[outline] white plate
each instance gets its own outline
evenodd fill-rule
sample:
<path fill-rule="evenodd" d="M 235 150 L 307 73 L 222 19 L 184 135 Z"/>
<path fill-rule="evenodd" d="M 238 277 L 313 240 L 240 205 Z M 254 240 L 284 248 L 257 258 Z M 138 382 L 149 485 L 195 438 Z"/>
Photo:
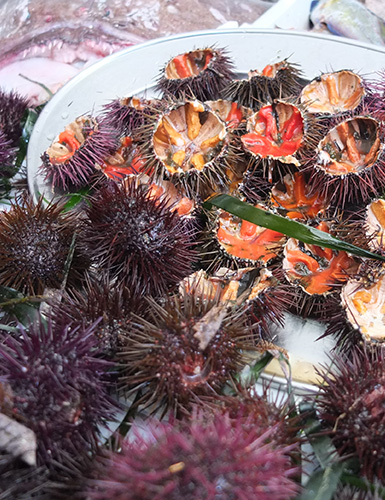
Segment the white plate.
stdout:
<path fill-rule="evenodd" d="M 118 97 L 128 96 L 146 91 L 148 98 L 152 94 L 155 81 L 161 69 L 170 58 L 182 52 L 214 45 L 227 48 L 230 56 L 234 59 L 238 73 L 245 73 L 251 69 L 261 69 L 267 64 L 287 58 L 292 62 L 300 64 L 306 78 L 311 79 L 323 72 L 334 70 L 347 69 L 353 70 L 365 76 L 372 74 L 385 68 L 385 49 L 360 42 L 319 34 L 261 29 L 236 29 L 189 33 L 152 41 L 122 51 L 106 58 L 85 70 L 64 86 L 51 100 L 44 109 L 36 124 L 30 140 L 27 157 L 28 178 L 31 194 L 43 193 L 50 199 L 50 187 L 46 185 L 38 170 L 41 163 L 40 156 L 49 145 L 55 136 L 62 131 L 65 125 L 83 113 L 99 111 L 102 105 Z M 298 367 L 294 374 L 301 383 L 314 381 L 314 366 L 307 360 L 328 363 L 327 355 L 333 345 L 330 338 L 314 343 L 320 332 L 315 326 L 308 322 L 305 330 L 301 319 L 296 326 L 292 324 L 289 332 L 279 332 L 283 345 L 289 349 L 292 365 Z"/>

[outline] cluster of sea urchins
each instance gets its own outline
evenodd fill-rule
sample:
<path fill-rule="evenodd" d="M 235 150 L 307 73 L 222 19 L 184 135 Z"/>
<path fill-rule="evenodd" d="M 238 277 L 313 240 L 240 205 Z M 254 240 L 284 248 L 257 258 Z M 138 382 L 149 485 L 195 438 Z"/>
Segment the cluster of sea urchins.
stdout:
<path fill-rule="evenodd" d="M 72 211 L 62 203 L 19 198 L 0 217 L 0 283 L 7 292 L 7 326 L 0 342 L 0 414 L 33 433 L 36 444 L 33 461 L 27 464 L 8 442 L 0 451 L 0 463 L 7 472 L 6 494 L 12 498 L 13 478 L 23 469 L 20 496 L 28 486 L 28 466 L 36 473 L 30 484 L 31 496 L 48 491 L 45 482 L 59 484 L 62 492 L 97 499 L 195 498 L 220 499 L 292 499 L 297 493 L 299 471 L 295 465 L 299 439 L 289 417 L 290 407 L 280 408 L 241 386 L 241 370 L 256 359 L 258 350 L 275 347 L 270 334 L 271 323 L 283 324 L 285 310 L 332 321 L 328 333 L 336 333 L 351 350 L 357 342 L 383 340 L 384 272 L 342 252 L 316 247 L 240 219 L 223 210 L 205 211 L 201 204 L 214 193 L 228 193 L 261 208 L 344 238 L 382 253 L 385 211 L 381 197 L 385 183 L 383 109 L 375 100 L 385 92 L 381 82 L 371 88 L 358 74 L 346 70 L 323 74 L 305 86 L 299 66 L 286 60 L 251 69 L 246 79 L 234 73 L 234 64 L 223 48 L 207 47 L 172 56 L 161 71 L 157 82 L 158 100 L 126 95 L 106 104 L 100 116 L 83 115 L 73 119 L 42 154 L 41 174 L 57 196 L 82 190 L 83 202 Z M 140 432 L 107 456 L 100 448 L 100 426 L 113 417 L 115 407 L 107 388 L 123 395 L 130 414 L 168 416 L 169 423 L 144 423 Z M 338 453 L 356 453 L 363 464 L 361 472 L 370 479 L 384 480 L 375 463 L 337 431 L 344 426 L 344 415 L 358 403 L 350 400 L 335 411 L 332 392 L 339 385 L 328 379 L 320 403 L 324 424 L 333 427 Z M 14 154 L 14 134 L 6 136 L 7 128 L 0 120 L 0 160 L 6 164 Z M 26 328 L 16 324 L 18 301 L 29 301 L 36 318 Z M 371 385 L 365 402 L 378 418 L 382 391 Z M 49 303 L 42 316 L 33 305 L 37 300 Z"/>

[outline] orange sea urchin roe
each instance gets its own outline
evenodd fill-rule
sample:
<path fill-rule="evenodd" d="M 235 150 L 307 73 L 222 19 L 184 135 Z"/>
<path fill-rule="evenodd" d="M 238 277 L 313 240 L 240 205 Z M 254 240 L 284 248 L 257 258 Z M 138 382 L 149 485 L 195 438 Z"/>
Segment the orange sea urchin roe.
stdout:
<path fill-rule="evenodd" d="M 318 149 L 318 157 L 317 164 L 328 174 L 337 176 L 358 173 L 367 168 L 371 167 L 376 161 L 380 151 L 379 127 L 377 121 L 371 118 L 361 117 L 357 117 L 344 121 L 329 131 L 329 132 L 319 144 Z"/>
<path fill-rule="evenodd" d="M 326 208 L 326 198 L 317 193 L 310 194 L 310 190 L 306 184 L 304 173 L 295 172 L 297 173 L 285 175 L 282 183 L 276 184 L 272 190 L 271 197 L 271 201 L 274 206 L 284 210 L 287 217 L 294 219 L 303 219 L 315 217 L 322 209 Z"/>
<path fill-rule="evenodd" d="M 225 249 L 227 253 L 235 257 L 252 261 L 260 261 L 265 263 L 277 256 L 277 253 L 284 239 L 284 235 L 275 231 L 270 230 L 240 219 L 222 210 L 218 220 L 217 239 L 221 247 Z"/>
<path fill-rule="evenodd" d="M 369 242 L 370 247 L 375 250 L 378 250 L 378 247 L 384 247 L 385 243 L 385 200 L 381 199 L 378 199 L 369 204 L 366 211 L 366 215 L 365 224 L 367 234 L 372 238 Z"/>
<path fill-rule="evenodd" d="M 268 105 L 263 107 L 248 120 L 248 128 L 250 132 L 242 136 L 241 140 L 245 148 L 254 154 L 264 158 L 268 157 L 279 158 L 290 156 L 294 154 L 301 146 L 304 133 L 304 122 L 300 110 L 294 105 L 279 102 L 272 105 Z"/>
<path fill-rule="evenodd" d="M 308 294 L 324 294 L 333 290 L 333 284 L 344 282 L 348 279 L 348 276 L 356 267 L 354 260 L 345 252 L 341 251 L 337 252 L 327 248 L 322 248 L 314 245 L 300 244 L 295 238 L 290 238 L 287 243 L 284 250 L 284 255 L 283 268 L 287 277 L 291 282 L 299 284 Z M 327 225 L 322 222 L 317 228 L 329 233 Z"/>

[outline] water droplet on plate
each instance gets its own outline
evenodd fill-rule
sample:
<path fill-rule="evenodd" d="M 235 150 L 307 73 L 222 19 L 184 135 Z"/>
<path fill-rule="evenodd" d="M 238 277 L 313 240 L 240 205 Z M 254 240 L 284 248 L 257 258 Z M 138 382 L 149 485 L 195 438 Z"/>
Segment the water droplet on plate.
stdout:
<path fill-rule="evenodd" d="M 69 117 L 69 113 L 67 112 L 65 112 L 61 114 L 61 118 L 63 119 L 67 119 Z"/>

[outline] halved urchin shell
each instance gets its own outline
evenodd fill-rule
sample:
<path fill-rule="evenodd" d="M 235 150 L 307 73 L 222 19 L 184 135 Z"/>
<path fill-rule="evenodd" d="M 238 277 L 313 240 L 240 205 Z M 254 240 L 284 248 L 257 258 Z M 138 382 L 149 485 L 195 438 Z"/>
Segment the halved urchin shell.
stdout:
<path fill-rule="evenodd" d="M 253 113 L 252 110 L 232 101 L 219 99 L 215 101 L 206 101 L 205 104 L 211 108 L 226 124 L 230 129 L 237 129 L 241 123 L 245 122 L 247 117 Z"/>
<path fill-rule="evenodd" d="M 326 199 L 322 194 L 315 192 L 312 193 L 307 181 L 307 176 L 302 172 L 288 173 L 282 180 L 275 184 L 271 192 L 270 199 L 271 204 L 278 213 L 291 219 L 310 219 L 315 217 L 328 208 L 328 203 Z"/>
<path fill-rule="evenodd" d="M 296 66 L 285 60 L 276 63 L 267 65 L 262 71 L 256 70 L 248 71 L 248 79 L 235 80 L 229 83 L 222 93 L 223 98 L 233 101 L 237 101 L 241 105 L 254 109 L 260 108 L 261 102 L 298 95 L 301 87 L 300 82 L 301 73 Z"/>
<path fill-rule="evenodd" d="M 208 228 L 204 236 L 205 243 L 203 244 L 202 255 L 202 263 L 208 264 L 208 268 L 214 270 L 224 266 L 233 269 L 238 269 L 239 267 L 252 265 L 257 267 L 261 267 L 266 265 L 276 258 L 280 252 L 285 241 L 285 236 L 277 232 L 257 225 L 241 219 L 223 210 L 218 210 L 217 212 L 209 215 Z M 259 205 L 258 208 L 264 208 Z"/>
<path fill-rule="evenodd" d="M 332 115 L 344 112 L 354 111 L 362 102 L 365 95 L 365 87 L 362 78 L 354 72 L 346 70 L 342 70 L 336 72 L 323 74 L 313 80 L 307 85 L 303 89 L 300 97 L 301 103 L 306 105 L 308 113 L 316 113 Z"/>
<path fill-rule="evenodd" d="M 157 85 L 157 90 L 161 91 L 166 96 L 172 95 L 179 99 L 186 96 L 204 101 L 219 99 L 221 90 L 234 78 L 233 65 L 225 50 L 212 47 L 207 48 L 199 49 L 177 55 L 170 60 L 162 70 Z"/>
<path fill-rule="evenodd" d="M 203 188 L 208 186 L 214 189 L 219 186 L 225 185 L 229 182 L 226 171 L 227 164 L 226 160 L 230 138 L 225 123 L 209 108 L 199 101 L 188 101 L 173 105 L 160 115 L 151 134 L 149 148 L 155 157 L 149 167 L 154 170 L 156 176 L 162 178 L 166 176 L 175 184 L 181 183 L 188 193 L 197 194 Z"/>
<path fill-rule="evenodd" d="M 319 143 L 317 149 L 317 156 L 313 165 L 309 167 L 311 174 L 309 182 L 313 189 L 330 198 L 330 202 L 343 208 L 347 202 L 357 203 L 368 202 L 370 195 L 376 195 L 385 185 L 385 166 L 382 157 L 383 148 L 380 141 L 380 126 L 378 121 L 372 118 L 363 116 L 357 116 L 342 121 L 330 130 Z"/>
<path fill-rule="evenodd" d="M 179 189 L 169 181 L 163 180 L 159 180 L 159 181 L 147 184 L 148 188 L 148 195 L 150 199 L 158 199 L 160 203 L 164 203 L 169 208 L 171 212 L 177 212 L 180 217 L 191 217 L 196 208 L 196 204 L 194 200 L 190 199 L 182 189 Z M 138 179 L 145 184 L 145 175 Z"/>
<path fill-rule="evenodd" d="M 96 172 L 95 164 L 102 164 L 105 159 L 117 149 L 117 136 L 115 131 L 108 125 L 99 123 L 97 119 L 85 115 L 77 118 L 65 127 L 65 130 L 58 135 L 50 146 L 41 157 L 43 162 L 41 169 L 47 180 L 51 182 L 53 192 L 57 188 L 64 191 L 72 187 L 80 187 L 89 183 L 92 176 Z"/>

